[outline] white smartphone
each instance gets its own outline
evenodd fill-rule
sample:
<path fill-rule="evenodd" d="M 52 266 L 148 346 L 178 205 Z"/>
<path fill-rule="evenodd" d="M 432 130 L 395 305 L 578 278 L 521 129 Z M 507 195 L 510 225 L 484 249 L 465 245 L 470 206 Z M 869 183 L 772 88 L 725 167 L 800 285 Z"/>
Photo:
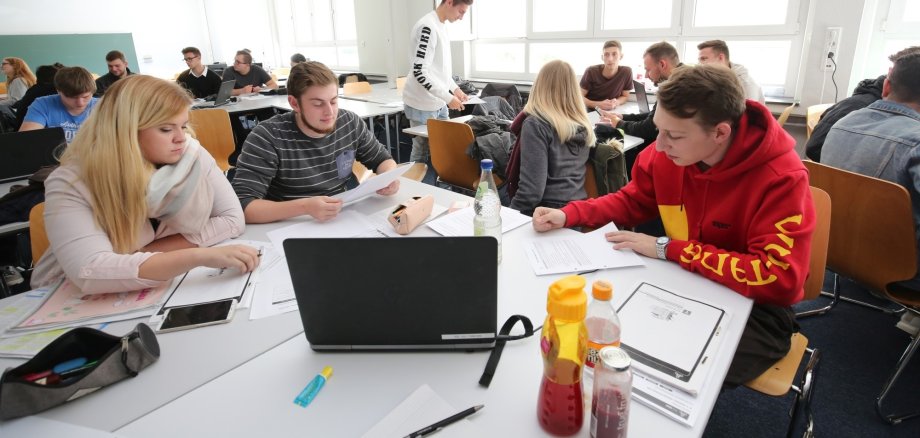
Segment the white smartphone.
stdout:
<path fill-rule="evenodd" d="M 157 332 L 169 332 L 229 322 L 233 317 L 237 303 L 237 299 L 229 299 L 213 302 L 168 308 L 163 318 L 157 328 Z"/>

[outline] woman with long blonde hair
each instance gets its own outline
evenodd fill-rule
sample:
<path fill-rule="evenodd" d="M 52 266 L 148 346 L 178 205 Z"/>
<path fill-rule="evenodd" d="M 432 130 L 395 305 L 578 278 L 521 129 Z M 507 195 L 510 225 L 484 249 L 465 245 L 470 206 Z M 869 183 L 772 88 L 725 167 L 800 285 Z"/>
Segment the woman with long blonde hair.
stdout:
<path fill-rule="evenodd" d="M 512 198 L 511 207 L 529 215 L 539 206 L 558 208 L 573 200 L 586 199 L 584 188 L 585 167 L 589 157 L 589 150 L 595 143 L 593 127 L 588 117 L 574 71 L 568 63 L 557 59 L 544 65 L 539 72 L 522 113 L 514 122 L 512 130 L 519 129 L 518 140 L 520 167 L 516 191 Z"/>
<path fill-rule="evenodd" d="M 44 286 L 64 276 L 86 293 L 104 293 L 154 287 L 194 267 L 235 268 L 243 272 L 252 271 L 258 264 L 257 250 L 244 245 L 210 246 L 241 234 L 244 228 L 243 213 L 235 193 L 209 153 L 189 134 L 188 123 L 191 100 L 187 92 L 174 83 L 148 76 L 138 75 L 120 80 L 107 91 L 64 154 L 61 166 L 46 179 L 45 221 L 50 247 L 38 262 L 33 275 L 32 287 Z"/>

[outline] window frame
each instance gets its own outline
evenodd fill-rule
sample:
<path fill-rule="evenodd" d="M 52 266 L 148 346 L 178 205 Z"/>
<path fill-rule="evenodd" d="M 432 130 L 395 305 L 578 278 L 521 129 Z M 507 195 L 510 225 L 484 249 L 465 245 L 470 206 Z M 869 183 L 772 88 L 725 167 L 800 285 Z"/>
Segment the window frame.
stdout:
<path fill-rule="evenodd" d="M 360 62 L 359 58 L 354 66 L 342 63 L 341 50 L 352 48 L 357 52 L 358 44 L 357 36 L 353 39 L 338 39 L 336 27 L 336 0 L 289 0 L 290 8 L 290 19 L 292 30 L 297 28 L 297 23 L 305 20 L 297 20 L 301 18 L 296 7 L 306 5 L 310 16 L 308 20 L 311 34 L 315 38 L 311 41 L 299 41 L 297 31 L 293 31 L 292 40 L 295 51 L 305 51 L 309 52 L 311 48 L 333 49 L 335 53 L 335 63 L 321 60 L 333 69 L 352 70 L 358 70 Z M 331 12 L 329 25 L 332 29 L 333 36 L 332 40 L 321 40 L 317 41 L 314 32 L 315 27 L 314 6 L 317 2 L 328 3 Z M 354 13 L 351 20 L 355 20 Z"/>

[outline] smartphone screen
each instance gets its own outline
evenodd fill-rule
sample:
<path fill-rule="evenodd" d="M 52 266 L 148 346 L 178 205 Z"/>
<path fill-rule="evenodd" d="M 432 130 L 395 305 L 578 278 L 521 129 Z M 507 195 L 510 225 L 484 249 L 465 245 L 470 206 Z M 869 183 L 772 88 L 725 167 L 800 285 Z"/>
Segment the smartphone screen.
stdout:
<path fill-rule="evenodd" d="M 176 330 L 227 322 L 231 319 L 235 306 L 236 300 L 231 299 L 220 301 L 179 307 L 169 308 L 166 313 L 163 321 L 159 327 L 159 331 Z"/>

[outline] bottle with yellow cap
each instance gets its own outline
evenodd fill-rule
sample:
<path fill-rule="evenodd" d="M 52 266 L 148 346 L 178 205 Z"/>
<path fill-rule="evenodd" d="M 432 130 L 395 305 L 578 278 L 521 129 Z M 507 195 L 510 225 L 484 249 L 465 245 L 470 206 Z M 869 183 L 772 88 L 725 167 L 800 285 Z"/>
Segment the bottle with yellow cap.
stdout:
<path fill-rule="evenodd" d="M 587 309 L 585 322 L 588 333 L 588 353 L 586 361 L 586 372 L 592 372 L 598 360 L 598 354 L 601 349 L 608 346 L 620 346 L 621 324 L 612 302 L 612 286 L 610 282 L 603 280 L 596 280 L 592 286 L 592 294 L 593 300 Z"/>
<path fill-rule="evenodd" d="M 543 430 L 556 435 L 573 435 L 581 429 L 584 421 L 584 402 L 582 384 L 582 371 L 587 351 L 587 332 L 584 322 L 587 305 L 587 296 L 584 290 L 586 283 L 583 277 L 575 275 L 562 278 L 551 285 L 548 292 L 547 307 L 548 315 L 543 326 L 540 344 L 544 365 L 544 373 L 539 393 L 538 408 L 538 420 Z"/>

